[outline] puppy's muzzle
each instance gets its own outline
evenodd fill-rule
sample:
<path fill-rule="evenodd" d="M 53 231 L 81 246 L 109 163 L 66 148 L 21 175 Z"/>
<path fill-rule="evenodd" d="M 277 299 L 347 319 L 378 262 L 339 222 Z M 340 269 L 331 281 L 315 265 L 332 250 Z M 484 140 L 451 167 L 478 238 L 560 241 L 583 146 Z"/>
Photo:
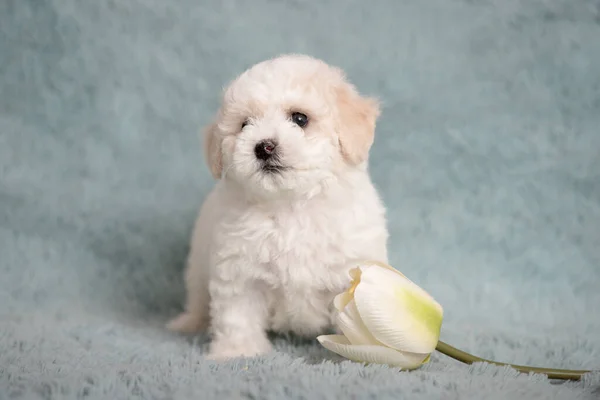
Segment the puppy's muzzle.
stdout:
<path fill-rule="evenodd" d="M 256 158 L 263 161 L 266 161 L 272 158 L 276 154 L 277 148 L 277 143 L 272 140 L 262 140 L 255 145 L 254 151 Z"/>

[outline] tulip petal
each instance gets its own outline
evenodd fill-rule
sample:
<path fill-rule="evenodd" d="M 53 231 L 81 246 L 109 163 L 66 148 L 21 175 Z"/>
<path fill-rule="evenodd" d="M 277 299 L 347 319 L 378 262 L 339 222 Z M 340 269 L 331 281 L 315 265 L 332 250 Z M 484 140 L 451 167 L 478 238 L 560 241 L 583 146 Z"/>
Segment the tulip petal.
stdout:
<path fill-rule="evenodd" d="M 408 280 L 406 276 L 396 269 L 389 265 L 379 261 L 369 261 L 362 263 L 362 268 L 376 266 L 384 268 L 389 270 L 403 277 Z"/>
<path fill-rule="evenodd" d="M 337 295 L 334 299 L 334 306 L 340 313 L 353 298 L 355 289 L 360 282 L 361 271 L 359 267 L 355 267 L 349 271 L 349 275 L 352 280 L 349 289 Z"/>
<path fill-rule="evenodd" d="M 385 268 L 372 266 L 362 268 L 361 281 L 355 290 L 354 297 L 358 311 L 362 320 L 371 334 L 384 345 L 400 351 L 423 354 L 428 354 L 434 351 L 439 339 L 443 317 L 443 309 L 430 295 L 418 286 L 398 273 Z"/>
<path fill-rule="evenodd" d="M 424 360 L 428 358 L 429 354 L 417 354 L 401 352 L 387 347 L 372 345 L 351 345 L 347 338 L 342 335 L 323 335 L 316 338 L 323 347 L 339 355 L 355 362 L 379 364 L 394 366 L 406 370 L 416 369 L 422 365 Z"/>
<path fill-rule="evenodd" d="M 347 305 L 353 298 L 353 294 L 348 293 L 350 292 L 345 291 L 335 296 L 334 299 L 333 303 L 335 308 L 338 312 L 342 312 L 343 310 Z"/>
<path fill-rule="evenodd" d="M 354 300 L 351 300 L 341 312 L 337 316 L 337 325 L 352 345 L 381 345 L 369 332 L 367 328 L 362 321 L 359 314 Z"/>

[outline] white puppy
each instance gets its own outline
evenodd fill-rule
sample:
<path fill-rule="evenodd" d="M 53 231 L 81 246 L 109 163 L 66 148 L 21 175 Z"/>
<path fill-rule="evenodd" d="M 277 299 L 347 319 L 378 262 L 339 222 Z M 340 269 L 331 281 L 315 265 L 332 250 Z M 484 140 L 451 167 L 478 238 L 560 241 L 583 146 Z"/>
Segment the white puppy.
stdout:
<path fill-rule="evenodd" d="M 203 204 L 194 230 L 186 273 L 187 300 L 184 312 L 168 324 L 169 329 L 184 333 L 193 333 L 210 327 L 212 338 L 208 357 L 218 359 L 263 354 L 271 349 L 267 331 L 287 332 L 314 337 L 332 326 L 332 298 L 349 284 L 348 271 L 356 260 L 373 259 L 387 262 L 387 233 L 384 207 L 369 177 L 367 163 L 379 110 L 377 101 L 361 96 L 345 78 L 341 70 L 311 57 L 299 55 L 285 55 L 255 65 L 234 80 L 225 91 L 221 107 L 214 122 L 205 131 L 205 154 L 212 173 L 218 182 Z"/>

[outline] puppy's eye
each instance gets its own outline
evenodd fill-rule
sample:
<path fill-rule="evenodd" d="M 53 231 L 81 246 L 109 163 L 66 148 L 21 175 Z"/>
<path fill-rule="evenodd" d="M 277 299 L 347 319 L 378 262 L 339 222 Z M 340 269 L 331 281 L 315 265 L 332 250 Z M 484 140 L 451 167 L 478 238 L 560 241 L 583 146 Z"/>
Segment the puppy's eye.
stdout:
<path fill-rule="evenodd" d="M 241 128 L 239 129 L 243 129 L 249 124 L 249 120 L 245 120 L 241 125 Z"/>
<path fill-rule="evenodd" d="M 308 123 L 308 116 L 302 113 L 298 112 L 293 112 L 291 115 L 291 120 L 301 128 L 305 127 Z"/>

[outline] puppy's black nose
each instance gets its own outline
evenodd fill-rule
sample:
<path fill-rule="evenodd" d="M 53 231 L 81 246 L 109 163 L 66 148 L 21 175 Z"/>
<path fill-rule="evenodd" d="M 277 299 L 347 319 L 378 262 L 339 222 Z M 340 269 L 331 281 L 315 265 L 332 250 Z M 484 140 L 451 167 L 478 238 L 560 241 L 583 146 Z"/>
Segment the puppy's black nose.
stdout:
<path fill-rule="evenodd" d="M 257 143 L 254 149 L 255 156 L 259 159 L 265 161 L 272 157 L 276 150 L 277 145 L 275 141 L 271 140 L 264 140 Z"/>

